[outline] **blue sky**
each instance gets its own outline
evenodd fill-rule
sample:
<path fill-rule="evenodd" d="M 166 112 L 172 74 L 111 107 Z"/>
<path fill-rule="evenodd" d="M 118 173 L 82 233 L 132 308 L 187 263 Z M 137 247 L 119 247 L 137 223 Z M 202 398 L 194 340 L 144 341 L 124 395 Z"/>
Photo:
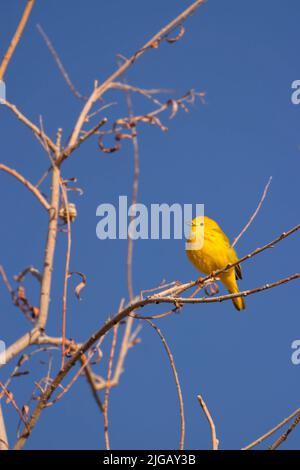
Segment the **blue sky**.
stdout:
<path fill-rule="evenodd" d="M 268 178 L 274 177 L 268 196 L 256 220 L 236 246 L 240 257 L 299 223 L 300 107 L 291 103 L 291 83 L 300 77 L 297 49 L 300 37 L 298 20 L 300 8 L 298 0 L 241 2 L 237 0 L 223 2 L 209 0 L 186 24 L 186 35 L 175 45 L 164 44 L 144 55 L 127 73 L 128 83 L 145 88 L 169 88 L 177 98 L 190 89 L 206 92 L 206 104 L 196 103 L 187 114 L 181 111 L 171 122 L 165 114 L 162 121 L 170 128 L 166 134 L 154 126 L 140 125 L 140 183 L 138 200 L 147 205 L 154 203 L 204 203 L 206 214 L 217 220 L 231 240 L 239 233 L 257 204 Z M 299 280 L 246 299 L 247 309 L 239 314 L 230 303 L 186 306 L 181 313 L 162 319 L 158 323 L 172 350 L 182 386 L 186 413 L 186 448 L 207 449 L 210 445 L 209 429 L 195 397 L 201 392 L 214 416 L 221 449 L 238 449 L 269 429 L 299 406 L 298 382 L 300 367 L 291 363 L 291 343 L 299 337 Z M 39 22 L 50 37 L 75 85 L 84 94 L 89 94 L 96 78 L 100 83 L 116 68 L 116 54 L 131 55 L 152 35 L 192 2 L 184 0 L 120 1 L 100 2 L 93 0 L 72 2 L 53 0 L 37 3 L 5 77 L 8 98 L 37 124 L 42 114 L 45 129 L 54 138 L 57 127 L 63 127 L 64 142 L 70 133 L 82 103 L 75 99 L 64 82 L 36 28 Z M 81 342 L 117 310 L 120 299 L 126 295 L 126 241 L 101 241 L 96 238 L 96 207 L 103 202 L 116 203 L 120 195 L 131 195 L 133 163 L 130 143 L 125 142 L 120 153 L 106 156 L 100 152 L 95 139 L 83 146 L 64 166 L 64 177 L 77 177 L 83 196 L 72 193 L 70 197 L 77 205 L 79 216 L 73 227 L 71 270 L 85 272 L 88 282 L 79 303 L 73 294 L 74 280 L 70 281 L 67 334 Z M 110 434 L 112 448 L 177 448 L 179 440 L 179 420 L 176 390 L 168 360 L 157 335 L 147 324 L 142 324 L 141 343 L 129 352 L 120 385 L 111 391 L 110 412 Z M 2 172 L 0 188 L 2 222 L 0 260 L 11 278 L 29 264 L 42 268 L 47 217 L 29 192 Z M 83 377 L 58 405 L 45 411 L 26 447 L 34 449 L 95 449 L 104 448 L 102 420 Z M 142 240 L 134 244 L 134 293 L 159 284 L 162 279 L 188 281 L 199 275 L 186 259 L 183 240 Z M 50 163 L 30 132 L 7 110 L 0 106 L 1 162 L 15 168 L 35 183 Z M 272 249 L 244 263 L 242 289 L 255 288 L 299 271 L 299 237 L 297 233 Z M 66 237 L 62 232 L 58 239 L 48 333 L 58 335 L 61 323 L 61 303 Z M 8 345 L 28 328 L 28 323 L 11 303 L 4 286 L 0 285 L 2 327 L 0 336 Z M 24 5 L 22 1 L 1 0 L 0 53 L 4 53 Z M 28 400 L 33 382 L 46 370 L 37 355 L 30 365 L 31 374 L 15 380 L 13 391 L 19 404 Z M 118 104 L 103 114 L 111 120 L 127 113 L 121 92 L 109 92 L 105 98 Z M 10 441 L 14 439 L 17 420 L 13 407 L 4 406 Z M 38 302 L 38 286 L 30 278 L 24 283 L 33 304 Z M 153 110 L 151 102 L 137 97 L 134 102 L 136 114 Z M 281 448 L 292 449 L 299 447 L 297 429 Z M 103 375 L 105 363 L 95 370 Z M 157 312 L 154 307 L 147 310 L 148 315 Z M 2 368 L 0 378 L 5 381 L 6 375 Z"/>

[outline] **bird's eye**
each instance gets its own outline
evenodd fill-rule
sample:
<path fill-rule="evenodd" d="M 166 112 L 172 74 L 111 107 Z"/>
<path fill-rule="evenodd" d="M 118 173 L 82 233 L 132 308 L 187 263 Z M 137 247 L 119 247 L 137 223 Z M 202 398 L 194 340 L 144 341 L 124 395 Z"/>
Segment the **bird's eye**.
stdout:
<path fill-rule="evenodd" d="M 204 225 L 203 221 L 202 223 L 200 223 L 201 226 L 205 226 Z"/>

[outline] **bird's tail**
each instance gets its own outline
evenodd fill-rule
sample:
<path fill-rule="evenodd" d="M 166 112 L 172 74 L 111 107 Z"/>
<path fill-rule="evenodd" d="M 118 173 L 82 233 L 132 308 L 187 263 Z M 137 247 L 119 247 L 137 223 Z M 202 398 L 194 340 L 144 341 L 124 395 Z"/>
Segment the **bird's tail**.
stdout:
<path fill-rule="evenodd" d="M 238 311 L 244 310 L 246 307 L 244 298 L 240 297 L 239 297 L 232 299 L 232 300 L 235 307 Z M 238 292 L 239 292 L 238 288 L 237 291 Z"/>
<path fill-rule="evenodd" d="M 230 293 L 238 293 L 239 291 L 234 272 L 234 270 L 231 271 L 233 272 L 228 273 L 227 272 L 225 276 L 220 276 L 222 280 L 229 292 Z M 232 299 L 232 301 L 235 307 L 238 311 L 244 310 L 246 306 L 245 301 L 243 297 L 237 297 Z"/>

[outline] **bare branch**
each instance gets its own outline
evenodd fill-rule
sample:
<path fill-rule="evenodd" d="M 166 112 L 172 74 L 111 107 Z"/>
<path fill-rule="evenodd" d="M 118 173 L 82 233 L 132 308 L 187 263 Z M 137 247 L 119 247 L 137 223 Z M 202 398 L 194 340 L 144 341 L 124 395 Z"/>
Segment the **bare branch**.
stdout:
<path fill-rule="evenodd" d="M 37 24 L 37 28 L 40 34 L 44 40 L 57 65 L 58 68 L 67 84 L 74 95 L 78 98 L 82 100 L 86 100 L 87 98 L 79 93 L 76 89 L 71 80 L 63 65 L 62 61 L 60 60 L 59 56 L 51 42 L 49 38 L 41 26 L 41 25 Z"/>
<path fill-rule="evenodd" d="M 18 339 L 6 349 L 6 365 L 20 353 L 29 346 L 38 338 L 40 334 L 40 330 L 36 328 L 33 328 L 32 330 L 26 333 Z M 0 368 L 4 366 L 0 365 Z"/>
<path fill-rule="evenodd" d="M 187 298 L 183 297 L 160 297 L 156 299 L 156 303 L 174 303 L 177 305 L 187 304 L 210 303 L 222 302 L 228 300 L 239 297 L 246 297 L 253 294 L 267 290 L 300 278 L 300 272 L 295 274 L 287 277 L 272 283 L 268 283 L 264 285 L 250 290 L 240 291 L 239 293 L 222 295 L 223 296 L 213 297 L 192 298 L 190 297 Z M 153 300 L 153 298 L 147 298 Z"/>
<path fill-rule="evenodd" d="M 37 328 L 43 331 L 46 325 L 49 307 L 52 276 L 54 255 L 56 243 L 58 214 L 59 208 L 60 182 L 60 171 L 58 165 L 53 165 L 52 176 L 52 185 L 51 206 L 49 212 L 48 230 L 45 250 L 44 263 L 44 268 L 42 278 L 40 296 L 40 310 L 36 325 Z"/>
<path fill-rule="evenodd" d="M 13 407 L 16 411 L 19 416 L 20 419 L 23 423 L 26 429 L 27 427 L 27 423 L 25 418 L 17 403 L 14 398 L 13 394 L 0 382 L 0 387 L 7 398 L 7 402 L 12 404 Z"/>
<path fill-rule="evenodd" d="M 131 338 L 132 322 L 133 318 L 129 318 L 126 320 L 126 324 L 118 357 L 113 376 L 110 380 L 109 384 L 110 388 L 114 387 L 118 385 L 122 374 L 124 371 L 124 363 L 128 352 L 131 346 L 132 348 Z M 104 380 L 96 384 L 97 390 L 101 390 L 105 388 L 106 384 L 106 380 Z"/>
<path fill-rule="evenodd" d="M 86 376 L 87 381 L 91 389 L 92 394 L 100 411 L 101 411 L 102 414 L 104 410 L 104 407 L 98 393 L 97 389 L 91 368 L 88 365 L 84 370 L 84 372 Z"/>
<path fill-rule="evenodd" d="M 286 424 L 293 418 L 298 415 L 299 415 L 300 411 L 300 408 L 298 408 L 290 415 L 269 431 L 261 436 L 251 443 L 245 447 L 244 447 L 240 450 L 249 450 L 256 446 L 269 437 Z"/>
<path fill-rule="evenodd" d="M 102 118 L 94 127 L 88 131 L 84 133 L 84 135 L 80 137 L 76 143 L 72 146 L 68 146 L 67 148 L 63 150 L 59 158 L 58 159 L 58 163 L 60 166 L 62 162 L 71 155 L 72 152 L 76 149 L 91 136 L 97 133 L 97 132 L 101 127 L 107 123 L 107 118 Z"/>
<path fill-rule="evenodd" d="M 155 304 L 163 302 L 174 303 L 208 303 L 212 301 L 220 301 L 232 299 L 234 297 L 249 295 L 259 291 L 268 289 L 300 277 L 300 273 L 272 284 L 268 284 L 260 288 L 255 289 L 237 294 L 231 294 L 217 298 L 208 298 L 196 299 L 190 298 L 162 297 L 152 296 L 142 300 L 138 300 L 132 303 L 119 312 L 109 320 L 85 342 L 82 346 L 69 360 L 65 365 L 64 369 L 59 372 L 49 387 L 47 387 L 40 400 L 33 412 L 31 417 L 28 422 L 29 432 L 23 432 L 16 444 L 15 449 L 22 449 L 31 432 L 35 426 L 43 410 L 47 405 L 47 403 L 58 386 L 73 366 L 90 347 L 100 338 L 104 335 L 117 324 L 125 318 L 132 312 L 140 308 L 150 304 Z M 196 283 L 189 283 L 194 285 Z"/>
<path fill-rule="evenodd" d="M 15 170 L 10 168 L 4 164 L 0 164 L 0 170 L 2 170 L 14 177 L 25 186 L 28 190 L 32 192 L 46 210 L 49 211 L 50 207 L 50 205 L 39 190 L 23 176 Z"/>
<path fill-rule="evenodd" d="M 0 451 L 9 449 L 8 439 L 6 431 L 5 423 L 3 415 L 2 407 L 0 401 Z"/>
<path fill-rule="evenodd" d="M 264 189 L 262 196 L 256 209 L 245 226 L 240 233 L 234 240 L 232 244 L 233 248 L 235 246 L 242 236 L 247 230 L 250 226 L 256 217 L 261 208 L 264 201 L 266 197 L 270 185 L 272 181 L 272 176 L 271 176 L 268 181 Z"/>
<path fill-rule="evenodd" d="M 179 378 L 175 365 L 172 353 L 161 331 L 151 320 L 146 320 L 155 330 L 158 334 L 168 355 L 176 384 L 177 391 L 179 402 L 179 407 L 181 423 L 179 449 L 182 450 L 184 449 L 185 425 L 184 408 L 184 404 L 182 394 Z"/>
<path fill-rule="evenodd" d="M 55 154 L 57 150 L 56 146 L 52 140 L 42 131 L 24 115 L 19 111 L 17 107 L 6 100 L 2 100 L 2 104 L 5 106 L 15 114 L 18 119 L 30 129 L 39 140 L 41 139 L 45 141 L 51 150 L 52 150 Z"/>
<path fill-rule="evenodd" d="M 162 104 L 158 99 L 153 96 L 154 95 L 162 93 L 169 93 L 173 90 L 165 89 L 145 89 L 130 85 L 127 83 L 118 82 L 115 82 L 111 83 L 110 88 L 114 89 L 118 89 L 127 92 L 132 92 L 140 94 L 150 100 L 158 106 L 162 106 Z"/>
<path fill-rule="evenodd" d="M 104 411 L 103 410 L 104 420 L 104 433 L 106 450 L 110 450 L 109 428 L 108 411 L 109 398 L 110 388 L 110 382 L 112 371 L 112 367 L 115 351 L 117 340 L 117 336 L 119 325 L 119 323 L 114 326 L 113 331 L 113 336 L 108 364 L 107 378 L 105 388 Z"/>
<path fill-rule="evenodd" d="M 63 295 L 62 318 L 62 345 L 61 364 L 61 368 L 64 368 L 65 354 L 66 327 L 67 307 L 67 303 L 68 283 L 70 267 L 71 251 L 71 245 L 72 241 L 71 234 L 71 223 L 69 205 L 67 191 L 60 176 L 60 184 L 64 205 L 66 211 L 67 227 L 67 248 L 66 253 L 65 268 L 63 288 Z"/>
<path fill-rule="evenodd" d="M 7 51 L 4 56 L 4 57 L 0 66 L 0 80 L 2 80 L 5 74 L 8 65 L 12 57 L 16 47 L 23 33 L 25 27 L 30 15 L 32 9 L 34 5 L 35 0 L 28 0 L 26 5 L 22 16 L 15 33 L 12 39 Z"/>
<path fill-rule="evenodd" d="M 5 271 L 3 266 L 1 264 L 0 266 L 0 274 L 3 280 L 5 286 L 10 294 L 11 296 L 13 293 L 13 289 L 8 279 Z"/>
<path fill-rule="evenodd" d="M 211 434 L 212 446 L 213 450 L 218 450 L 219 444 L 216 433 L 215 425 L 210 413 L 201 395 L 198 395 L 197 398 L 201 407 L 202 408 L 205 415 L 209 424 L 211 430 Z"/>
<path fill-rule="evenodd" d="M 299 412 L 292 424 L 290 426 L 285 433 L 284 433 L 270 446 L 269 450 L 275 450 L 286 440 L 289 435 L 296 427 L 299 424 L 300 420 L 300 412 Z"/>
<path fill-rule="evenodd" d="M 75 125 L 69 141 L 69 147 L 72 147 L 76 142 L 92 106 L 109 88 L 114 81 L 123 75 L 126 70 L 147 50 L 158 46 L 161 40 L 163 39 L 180 24 L 186 20 L 188 16 L 192 15 L 206 0 L 197 0 L 184 11 L 152 37 L 140 50 L 128 59 L 109 77 L 99 86 L 95 88 L 83 108 L 79 116 Z"/>
<path fill-rule="evenodd" d="M 139 168 L 139 149 L 136 126 L 135 127 L 135 123 L 130 129 L 132 138 L 133 156 L 134 168 L 133 172 L 132 193 L 131 204 L 134 205 L 137 203 L 138 190 L 140 169 Z M 134 296 L 132 274 L 133 243 L 133 239 L 129 235 L 127 246 L 127 283 L 128 293 L 130 301 L 132 301 Z M 130 91 L 127 90 L 125 95 L 127 104 L 128 112 L 131 119 L 134 114 L 132 101 Z M 134 218 L 132 215 L 130 218 L 130 223 Z M 127 322 L 132 322 L 132 320 L 128 319 Z"/>

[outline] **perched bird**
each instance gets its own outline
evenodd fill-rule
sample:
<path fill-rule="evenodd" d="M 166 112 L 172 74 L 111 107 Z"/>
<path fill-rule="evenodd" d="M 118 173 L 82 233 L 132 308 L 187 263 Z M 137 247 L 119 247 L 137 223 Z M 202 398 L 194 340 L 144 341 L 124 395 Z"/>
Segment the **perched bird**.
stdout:
<path fill-rule="evenodd" d="M 229 240 L 218 224 L 213 220 L 205 216 L 200 216 L 192 220 L 190 233 L 186 250 L 187 255 L 192 264 L 200 271 L 207 275 L 217 270 L 224 268 L 229 264 L 235 263 L 238 259 L 237 255 Z M 240 265 L 236 265 L 227 271 L 220 274 L 218 276 L 226 287 L 230 294 L 239 292 L 237 282 L 237 278 L 242 279 L 242 274 Z M 245 302 L 243 297 L 232 298 L 235 307 L 238 311 L 245 309 Z"/>

